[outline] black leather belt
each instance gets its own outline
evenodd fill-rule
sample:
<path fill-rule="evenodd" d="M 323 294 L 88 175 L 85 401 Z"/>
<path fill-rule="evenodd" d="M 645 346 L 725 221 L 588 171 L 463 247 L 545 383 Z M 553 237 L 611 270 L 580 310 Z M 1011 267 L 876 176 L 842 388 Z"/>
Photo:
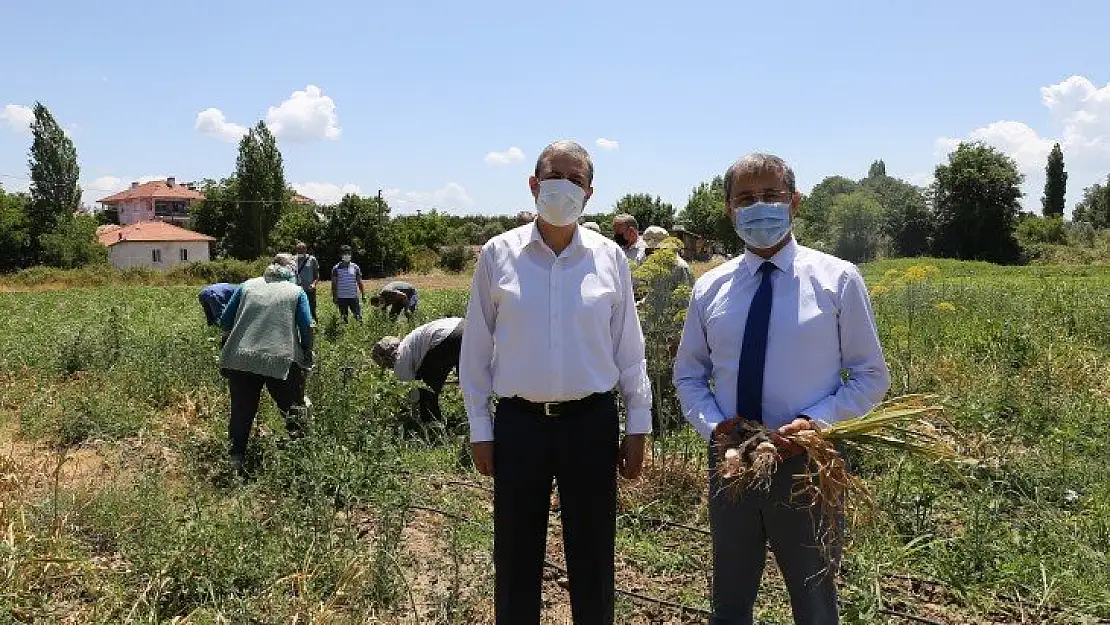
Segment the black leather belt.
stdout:
<path fill-rule="evenodd" d="M 613 401 L 615 395 L 611 392 L 595 393 L 579 399 L 555 402 L 533 402 L 517 396 L 503 398 L 499 401 L 532 413 L 549 417 L 555 417 L 577 413 L 596 407 L 607 401 Z"/>

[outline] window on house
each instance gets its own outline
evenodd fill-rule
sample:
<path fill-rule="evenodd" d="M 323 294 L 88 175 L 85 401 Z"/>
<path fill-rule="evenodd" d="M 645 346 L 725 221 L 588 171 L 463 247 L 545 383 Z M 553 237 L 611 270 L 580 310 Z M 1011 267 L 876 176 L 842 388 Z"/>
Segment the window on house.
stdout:
<path fill-rule="evenodd" d="M 188 257 L 188 251 L 185 247 L 180 250 L 180 261 L 183 262 L 188 262 L 189 258 Z"/>
<path fill-rule="evenodd" d="M 152 263 L 161 263 L 162 259 L 161 250 L 155 249 L 152 252 Z"/>

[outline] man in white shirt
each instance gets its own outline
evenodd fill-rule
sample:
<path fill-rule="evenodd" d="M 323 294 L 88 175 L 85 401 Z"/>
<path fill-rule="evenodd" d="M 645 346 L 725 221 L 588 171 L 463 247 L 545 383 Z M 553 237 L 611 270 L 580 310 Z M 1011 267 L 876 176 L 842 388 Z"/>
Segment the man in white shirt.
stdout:
<path fill-rule="evenodd" d="M 613 242 L 576 224 L 592 191 L 593 165 L 587 152 L 577 143 L 559 140 L 542 151 L 529 183 L 538 211 L 537 220 L 493 238 L 483 247 L 474 273 L 460 363 L 460 380 L 471 430 L 472 452 L 477 470 L 494 478 L 494 546 L 496 623 L 503 625 L 535 625 L 540 622 L 542 577 L 552 479 L 558 483 L 573 620 L 576 624 L 613 623 L 616 473 L 633 480 L 641 473 L 646 435 L 651 432 L 651 390 L 646 371 L 643 336 L 635 308 L 630 270 L 621 249 Z M 628 411 L 624 440 L 619 443 L 619 418 L 613 390 L 618 387 Z M 499 397 L 494 411 L 490 398 Z"/>
<path fill-rule="evenodd" d="M 630 265 L 634 267 L 643 262 L 646 256 L 646 244 L 640 235 L 637 221 L 632 214 L 622 213 L 613 217 L 612 224 L 614 239 L 622 248 Z"/>
<path fill-rule="evenodd" d="M 725 494 L 714 471 L 717 450 L 710 446 L 710 518 L 713 546 L 712 624 L 752 624 L 753 609 L 769 542 L 789 589 L 795 623 L 827 625 L 838 622 L 835 571 L 839 556 L 835 545 L 831 563 L 823 556 L 807 502 L 791 498 L 792 476 L 805 471 L 805 455 L 784 436 L 868 413 L 887 392 L 890 380 L 864 283 L 855 265 L 797 244 L 790 231 L 799 201 L 792 170 L 780 157 L 754 153 L 738 160 L 725 174 L 726 209 L 747 251 L 705 274 L 695 284 L 674 366 L 674 380 L 685 416 L 708 442 L 734 425 L 739 417 L 761 422 L 772 431 L 782 460 L 768 491 L 749 490 L 737 501 Z"/>
<path fill-rule="evenodd" d="M 440 405 L 440 394 L 449 374 L 459 363 L 465 320 L 457 317 L 449 317 L 430 322 L 417 327 L 402 340 L 394 336 L 386 336 L 373 346 L 371 353 L 372 360 L 380 366 L 392 369 L 401 381 L 422 381 L 428 388 L 420 388 L 419 410 L 421 420 L 425 423 L 443 421 Z"/>

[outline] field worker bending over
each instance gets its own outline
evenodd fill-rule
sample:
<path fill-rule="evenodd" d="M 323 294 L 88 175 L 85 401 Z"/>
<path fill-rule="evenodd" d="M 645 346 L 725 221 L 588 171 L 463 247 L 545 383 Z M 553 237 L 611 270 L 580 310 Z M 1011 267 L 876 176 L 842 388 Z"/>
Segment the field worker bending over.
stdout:
<path fill-rule="evenodd" d="M 494 517 L 495 614 L 498 625 L 539 625 L 541 616 L 541 589 L 552 480 L 558 483 L 573 621 L 578 624 L 613 624 L 614 615 L 614 566 L 617 472 L 632 480 L 641 473 L 646 435 L 651 432 L 652 395 L 646 369 L 644 340 L 633 298 L 631 272 L 623 251 L 612 241 L 577 224 L 592 190 L 593 165 L 587 151 L 572 141 L 558 141 L 544 149 L 528 182 L 539 212 L 537 220 L 492 238 L 482 248 L 473 277 L 459 373 L 469 422 L 474 464 L 482 474 L 494 476 Z M 628 411 L 626 435 L 622 444 L 615 389 L 619 388 Z M 490 399 L 499 397 L 494 416 Z"/>
<path fill-rule="evenodd" d="M 450 317 L 427 323 L 416 328 L 402 340 L 394 336 L 386 336 L 373 346 L 371 354 L 373 361 L 380 366 L 393 369 L 398 378 L 403 381 L 419 380 L 429 388 L 420 388 L 419 410 L 421 422 L 443 422 L 440 404 L 440 394 L 449 374 L 458 367 L 465 323 L 464 318 Z"/>
<path fill-rule="evenodd" d="M 401 281 L 392 281 L 383 286 L 377 295 L 371 297 L 371 305 L 384 311 L 388 309 L 391 320 L 396 320 L 403 311 L 410 319 L 415 313 L 418 302 L 418 295 L 416 290 L 411 284 Z"/>
<path fill-rule="evenodd" d="M 799 446 L 782 437 L 868 413 L 885 396 L 890 380 L 863 278 L 853 264 L 798 244 L 790 233 L 799 202 L 793 171 L 780 157 L 753 153 L 735 162 L 724 175 L 725 209 L 746 249 L 743 254 L 706 273 L 695 284 L 674 366 L 674 381 L 685 417 L 708 443 L 735 427 L 740 417 L 769 427 L 781 461 L 767 490 L 748 489 L 737 499 L 726 492 L 725 483 L 715 472 L 719 451 L 710 445 L 709 511 L 713 557 L 712 624 L 751 624 L 769 543 L 790 594 L 794 622 L 800 625 L 828 625 L 838 623 L 836 576 L 840 547 L 833 544 L 827 561 L 813 512 L 805 499 L 792 497 L 793 475 L 806 472 L 807 459 Z"/>
<path fill-rule="evenodd" d="M 262 277 L 247 280 L 233 295 L 221 317 L 224 339 L 220 359 L 221 372 L 229 382 L 231 409 L 229 428 L 231 468 L 241 476 L 247 444 L 259 404 L 264 385 L 284 417 L 288 432 L 294 437 L 302 435 L 305 424 L 299 418 L 303 412 L 305 376 L 313 365 L 314 328 L 307 296 L 302 288 L 296 285 L 296 261 L 291 254 L 276 255 Z"/>
<path fill-rule="evenodd" d="M 212 326 L 218 325 L 224 309 L 234 294 L 238 290 L 239 285 L 227 283 L 215 283 L 204 287 L 197 296 L 204 312 L 207 325 Z"/>

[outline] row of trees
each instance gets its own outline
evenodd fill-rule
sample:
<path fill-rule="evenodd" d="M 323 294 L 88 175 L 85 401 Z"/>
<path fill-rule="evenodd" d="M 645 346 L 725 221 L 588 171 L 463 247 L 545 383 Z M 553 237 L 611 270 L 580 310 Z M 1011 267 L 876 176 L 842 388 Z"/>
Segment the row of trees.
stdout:
<path fill-rule="evenodd" d="M 916 256 L 925 254 L 1008 263 L 1019 262 L 1028 254 L 1018 242 L 1059 243 L 1067 240 L 1062 219 L 1067 178 L 1062 150 L 1056 144 L 1048 157 L 1041 218 L 1020 212 L 1022 175 L 1012 159 L 990 146 L 964 142 L 935 170 L 934 182 L 924 189 L 887 175 L 884 161 L 874 162 L 863 180 L 834 175 L 824 179 L 803 199 L 795 222 L 795 234 L 805 243 L 859 263 L 880 256 Z M 450 257 L 452 269 L 466 263 L 466 247 L 478 245 L 516 225 L 513 216 L 453 216 L 435 212 L 391 217 L 389 205 L 379 197 L 349 195 L 333 206 L 297 203 L 285 178 L 282 156 L 272 132 L 261 121 L 241 139 L 234 173 L 221 180 L 205 180 L 200 187 L 206 198 L 192 207 L 193 228 L 216 238 L 216 256 L 251 259 L 290 249 L 298 239 L 310 244 L 325 265 L 336 261 L 340 245 L 351 245 L 367 273 L 386 274 Z M 36 102 L 29 160 L 31 183 L 28 194 L 0 193 L 0 271 L 38 264 L 71 267 L 104 260 L 106 252 L 95 240 L 95 220 L 78 215 L 81 194 L 76 149 L 45 107 Z M 743 248 L 724 210 L 724 180 L 719 176 L 695 186 L 681 212 L 657 196 L 641 193 L 624 195 L 607 212 L 587 215 L 584 219 L 598 222 L 604 234 L 611 234 L 611 217 L 618 213 L 632 213 L 643 228 L 655 224 L 671 230 L 677 224 L 719 243 L 726 251 L 736 253 Z M 1110 228 L 1110 176 L 1105 184 L 1088 187 L 1072 218 L 1094 229 Z"/>
<path fill-rule="evenodd" d="M 1058 220 L 1061 225 L 1040 224 L 1034 215 L 1021 212 L 1022 185 L 1024 178 L 1011 158 L 992 147 L 977 143 L 963 143 L 935 170 L 933 182 L 925 189 L 888 175 L 883 160 L 873 162 L 866 177 L 857 181 L 840 175 L 826 177 L 803 198 L 795 223 L 795 234 L 804 243 L 858 263 L 881 256 L 917 256 L 929 254 L 945 257 L 1007 263 L 1020 262 L 1027 255 L 1019 243 L 1019 225 L 1034 234 L 1036 243 L 1060 242 L 1063 217 L 1067 178 L 1062 151 L 1057 143 L 1048 156 L 1042 210 L 1046 220 Z M 720 175 L 695 187 L 677 220 L 692 232 L 722 242 L 728 252 L 738 252 L 743 248 L 724 210 L 724 181 Z M 1106 186 L 1089 187 L 1073 218 L 1078 221 L 1088 221 L 1098 228 L 1110 227 L 1110 178 Z"/>

